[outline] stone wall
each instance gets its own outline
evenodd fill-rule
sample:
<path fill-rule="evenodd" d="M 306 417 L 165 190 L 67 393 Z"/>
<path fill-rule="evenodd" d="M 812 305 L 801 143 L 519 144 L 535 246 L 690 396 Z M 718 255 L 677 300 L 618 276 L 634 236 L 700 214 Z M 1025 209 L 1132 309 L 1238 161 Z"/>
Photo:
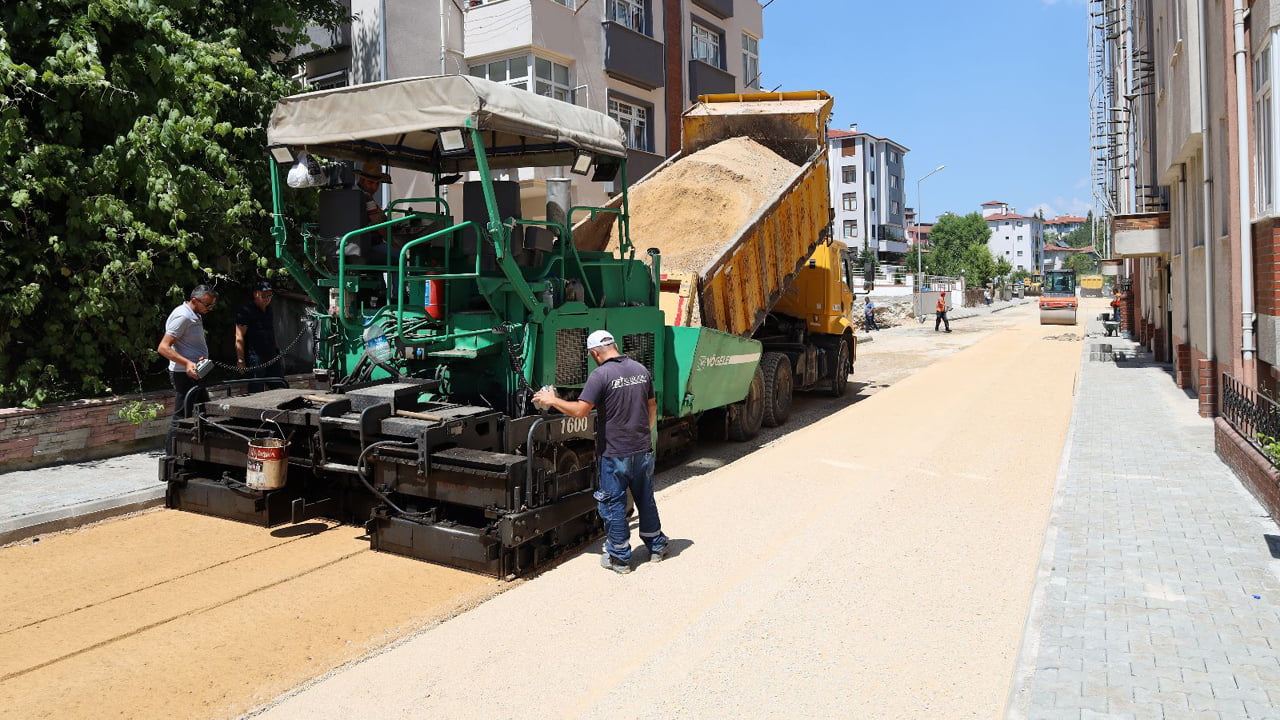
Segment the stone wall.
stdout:
<path fill-rule="evenodd" d="M 17 408 L 0 408 L 0 472 L 96 459 L 162 447 L 172 413 L 174 394 L 172 389 L 147 393 L 68 402 L 33 409 Z M 121 409 L 135 401 L 162 404 L 156 418 L 136 425 L 120 417 Z M 314 387 L 314 378 L 310 373 L 289 376 L 290 384 L 295 387 Z"/>

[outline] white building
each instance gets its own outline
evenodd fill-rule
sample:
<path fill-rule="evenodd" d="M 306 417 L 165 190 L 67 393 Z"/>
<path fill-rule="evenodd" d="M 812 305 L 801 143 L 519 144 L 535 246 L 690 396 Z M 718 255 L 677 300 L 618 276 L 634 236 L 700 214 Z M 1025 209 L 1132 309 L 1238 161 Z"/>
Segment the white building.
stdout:
<path fill-rule="evenodd" d="M 1061 215 L 1044 221 L 1044 233 L 1046 237 L 1056 237 L 1061 238 L 1072 232 L 1083 227 L 1087 219 L 1085 217 L 1066 215 Z"/>
<path fill-rule="evenodd" d="M 1017 214 L 1014 208 L 1003 202 L 993 201 L 982 204 L 982 215 L 992 232 L 987 244 L 994 258 L 1004 258 L 1015 270 L 1038 271 L 1043 262 L 1043 224 L 1040 218 Z"/>
<path fill-rule="evenodd" d="M 471 74 L 608 113 L 622 124 L 632 150 L 628 158 L 627 178 L 634 183 L 680 147 L 679 116 L 699 94 L 749 91 L 761 87 L 762 8 L 759 0 L 469 0 L 424 0 L 412 3 L 377 0 L 349 0 L 353 22 L 334 32 L 315 30 L 310 35 L 319 49 L 302 45 L 294 51 L 303 62 L 299 78 L 318 89 L 422 75 Z M 551 169 L 497 174 L 500 179 L 520 180 L 528 218 L 543 214 L 543 179 L 565 173 Z M 613 186 L 576 179 L 576 203 L 601 203 Z M 392 197 L 407 197 L 420 192 L 422 179 L 411 173 L 395 173 Z"/>
<path fill-rule="evenodd" d="M 835 212 L 834 235 L 852 248 L 875 251 L 880 259 L 887 261 L 898 260 L 908 249 L 905 218 L 905 154 L 910 150 L 897 142 L 858 131 L 855 124 L 850 130 L 829 130 L 828 137 L 831 200 Z"/>

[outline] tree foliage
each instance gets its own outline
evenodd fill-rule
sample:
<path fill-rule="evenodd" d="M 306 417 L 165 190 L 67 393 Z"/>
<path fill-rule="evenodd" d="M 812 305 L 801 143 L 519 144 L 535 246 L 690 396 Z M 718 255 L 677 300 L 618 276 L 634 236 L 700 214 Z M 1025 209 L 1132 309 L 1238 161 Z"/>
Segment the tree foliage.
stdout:
<path fill-rule="evenodd" d="M 1077 276 L 1098 274 L 1099 270 L 1099 264 L 1096 255 L 1092 252 L 1076 252 L 1070 254 L 1065 260 L 1066 267 L 1074 271 Z"/>
<path fill-rule="evenodd" d="M 980 214 L 973 213 L 963 216 L 948 213 L 942 216 L 933 227 L 930 236 L 930 248 L 923 258 L 925 270 L 928 274 L 950 276 L 963 276 L 970 285 L 981 285 L 1004 273 L 999 272 L 997 260 L 992 256 L 987 245 L 991 231 Z M 915 257 L 911 255 L 910 260 L 914 263 Z"/>
<path fill-rule="evenodd" d="M 1090 246 L 1093 242 L 1093 234 L 1092 227 L 1094 222 L 1092 213 L 1091 211 L 1082 226 L 1058 238 L 1058 244 L 1069 247 L 1085 247 Z"/>
<path fill-rule="evenodd" d="M 0 6 L 0 199 L 0 307 L 0 404 L 36 405 L 62 397 L 110 392 L 112 383 L 163 367 L 154 351 L 167 313 L 195 283 L 222 284 L 261 273 L 267 265 L 269 192 L 264 127 L 273 102 L 298 88 L 271 63 L 303 39 L 306 24 L 333 25 L 342 15 L 332 0 L 257 0 L 250 4 L 220 0 L 45 0 Z"/>

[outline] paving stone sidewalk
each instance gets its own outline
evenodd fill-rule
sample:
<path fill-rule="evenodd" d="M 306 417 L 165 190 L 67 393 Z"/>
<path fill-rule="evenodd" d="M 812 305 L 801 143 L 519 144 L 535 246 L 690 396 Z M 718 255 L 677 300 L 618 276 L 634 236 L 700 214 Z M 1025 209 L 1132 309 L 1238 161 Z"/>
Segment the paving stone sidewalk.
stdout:
<path fill-rule="evenodd" d="M 1009 718 L 1280 718 L 1280 529 L 1214 453 L 1213 423 L 1196 415 L 1196 402 L 1176 387 L 1166 367 L 1152 363 L 1133 343 L 1115 338 L 1086 337 L 1068 443 L 1063 456 L 1035 594 L 1009 702 Z M 1090 346 L 1102 343 L 1130 353 L 1134 360 L 1090 361 Z M 1100 324 L 1090 319 L 1089 330 L 1100 335 Z"/>
<path fill-rule="evenodd" d="M 157 450 L 104 459 L 72 463 L 39 469 L 16 471 L 0 474 L 0 545 L 161 504 L 166 487 L 159 482 L 158 460 L 163 453 Z"/>

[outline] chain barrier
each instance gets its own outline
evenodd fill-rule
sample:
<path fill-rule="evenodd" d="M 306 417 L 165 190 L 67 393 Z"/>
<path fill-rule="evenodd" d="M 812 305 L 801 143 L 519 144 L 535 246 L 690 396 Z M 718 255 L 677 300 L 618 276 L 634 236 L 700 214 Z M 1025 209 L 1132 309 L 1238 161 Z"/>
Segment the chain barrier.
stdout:
<path fill-rule="evenodd" d="M 225 370 L 237 372 L 251 372 L 268 367 L 279 361 L 305 336 L 311 333 L 313 329 L 310 320 L 304 319 L 302 328 L 299 333 L 289 345 L 280 351 L 278 355 L 271 359 L 252 366 L 247 366 L 243 368 L 238 367 L 238 364 L 229 364 L 214 360 L 212 360 L 214 366 Z"/>

